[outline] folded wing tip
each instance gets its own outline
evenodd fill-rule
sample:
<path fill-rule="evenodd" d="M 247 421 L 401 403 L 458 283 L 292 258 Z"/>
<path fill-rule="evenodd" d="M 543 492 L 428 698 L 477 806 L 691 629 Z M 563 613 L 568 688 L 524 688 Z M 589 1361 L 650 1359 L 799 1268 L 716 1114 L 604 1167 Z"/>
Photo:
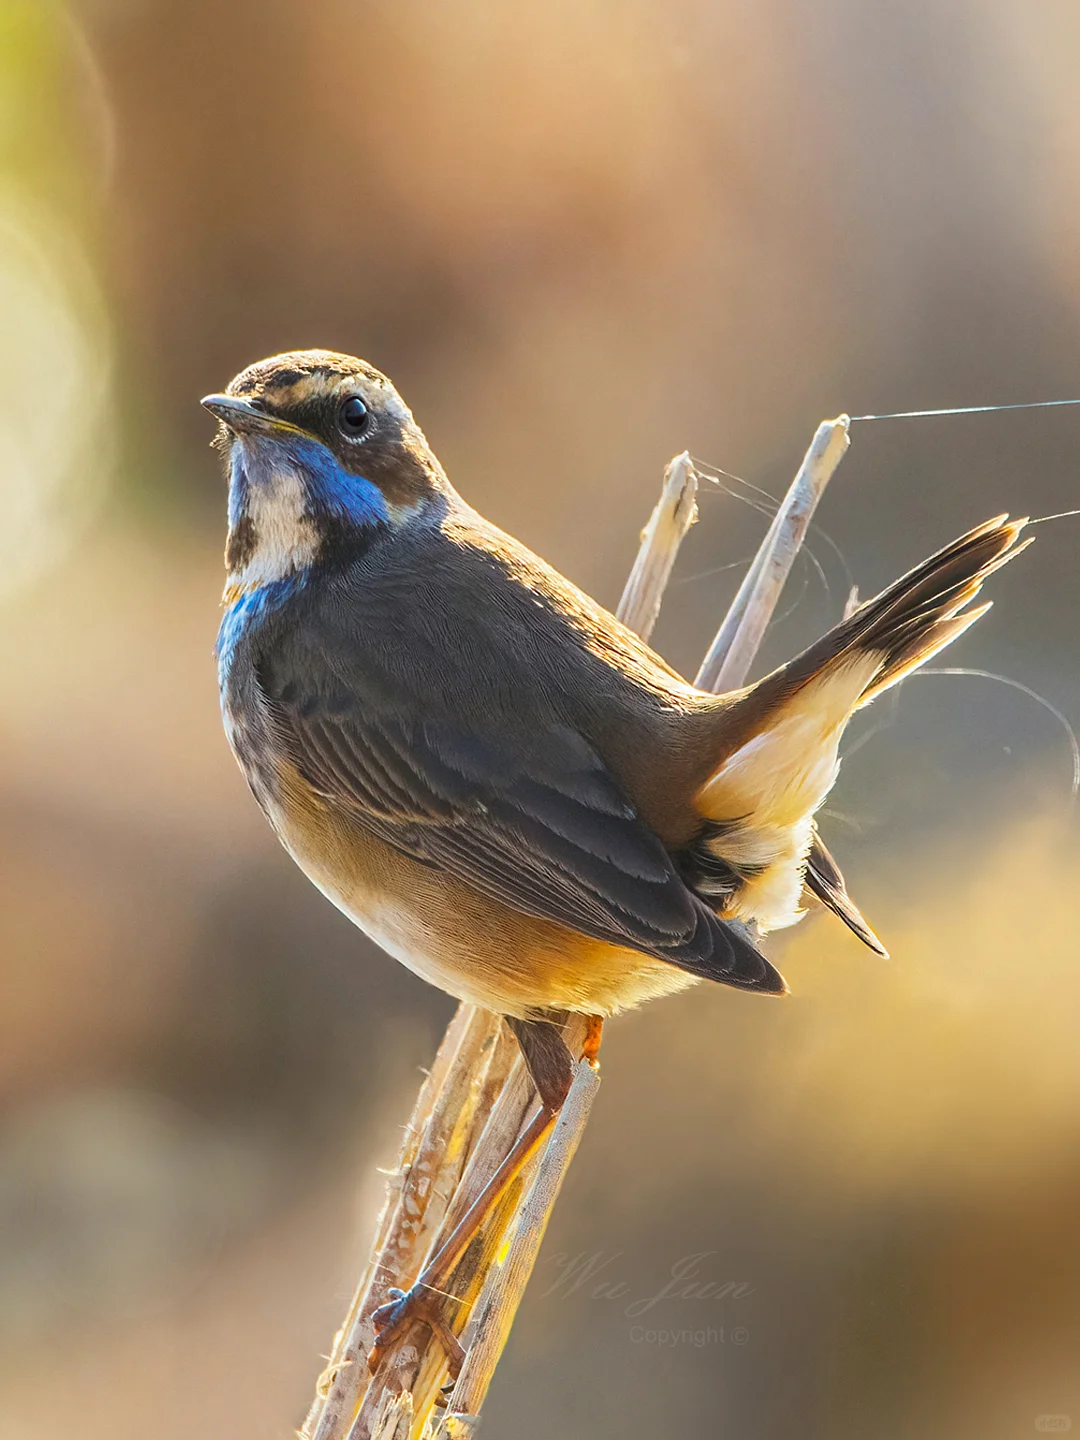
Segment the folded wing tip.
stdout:
<path fill-rule="evenodd" d="M 769 963 L 765 981 L 758 988 L 761 993 L 778 997 L 788 996 L 791 992 L 789 987 L 783 975 Z"/>

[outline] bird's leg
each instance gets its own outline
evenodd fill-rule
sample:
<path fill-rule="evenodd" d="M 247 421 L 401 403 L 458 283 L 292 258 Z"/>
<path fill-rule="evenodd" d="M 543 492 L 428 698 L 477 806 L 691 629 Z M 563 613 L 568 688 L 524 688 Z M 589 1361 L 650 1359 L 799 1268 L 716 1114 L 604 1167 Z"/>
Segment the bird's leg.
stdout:
<path fill-rule="evenodd" d="M 368 1357 L 372 1370 L 376 1368 L 385 1350 L 397 1337 L 404 1326 L 415 1320 L 422 1320 L 431 1326 L 448 1350 L 452 1375 L 459 1369 L 463 1355 L 455 1337 L 453 1348 L 447 1346 L 447 1328 L 442 1317 L 443 1303 L 453 1270 L 482 1225 L 550 1131 L 558 1112 L 541 1106 L 476 1199 L 439 1250 L 408 1291 L 390 1290 L 390 1300 L 374 1311 L 372 1318 L 376 1331 L 373 1348 Z"/>
<path fill-rule="evenodd" d="M 465 1355 L 442 1316 L 442 1305 L 453 1270 L 475 1236 L 547 1136 L 568 1094 L 572 1077 L 572 1057 L 557 1025 L 549 1020 L 524 1020 L 507 1017 L 539 1095 L 541 1105 L 466 1213 L 408 1291 L 391 1290 L 389 1301 L 377 1309 L 372 1317 L 377 1335 L 368 1358 L 373 1371 L 384 1353 L 408 1323 L 420 1319 L 429 1325 L 446 1348 L 452 1375 L 455 1379 Z M 583 1056 L 594 1064 L 603 1021 L 590 1016 Z"/>
<path fill-rule="evenodd" d="M 591 1015 L 586 1018 L 586 1032 L 583 1044 L 582 1058 L 595 1068 L 597 1067 L 604 1022 L 603 1017 L 598 1015 Z"/>

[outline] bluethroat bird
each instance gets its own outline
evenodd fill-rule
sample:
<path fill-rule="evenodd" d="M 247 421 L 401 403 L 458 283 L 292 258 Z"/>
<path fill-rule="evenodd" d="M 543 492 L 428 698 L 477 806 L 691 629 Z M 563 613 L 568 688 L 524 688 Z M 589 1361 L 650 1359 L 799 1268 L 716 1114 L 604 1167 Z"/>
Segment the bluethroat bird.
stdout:
<path fill-rule="evenodd" d="M 218 441 L 228 472 L 227 582 L 217 651 L 224 724 L 243 775 L 286 849 L 319 889 L 384 949 L 449 994 L 507 1017 L 540 1095 L 538 1112 L 486 1190 L 409 1294 L 396 1294 L 377 1316 L 383 1346 L 440 1289 L 477 1227 L 545 1134 L 569 1090 L 572 1058 L 559 1031 L 568 1011 L 593 1017 L 586 1050 L 594 1056 L 601 1018 L 705 978 L 759 994 L 783 994 L 785 983 L 756 940 L 799 919 L 805 886 L 874 949 L 881 949 L 815 830 L 815 815 L 837 776 L 839 739 L 851 715 L 959 636 L 989 607 L 969 608 L 985 577 L 1019 552 L 1022 522 L 998 517 L 970 530 L 858 609 L 802 654 L 750 687 L 720 697 L 697 691 L 615 618 L 537 556 L 479 515 L 457 494 L 406 405 L 386 377 L 364 361 L 325 351 L 299 351 L 258 362 L 201 403 L 220 421 Z"/>

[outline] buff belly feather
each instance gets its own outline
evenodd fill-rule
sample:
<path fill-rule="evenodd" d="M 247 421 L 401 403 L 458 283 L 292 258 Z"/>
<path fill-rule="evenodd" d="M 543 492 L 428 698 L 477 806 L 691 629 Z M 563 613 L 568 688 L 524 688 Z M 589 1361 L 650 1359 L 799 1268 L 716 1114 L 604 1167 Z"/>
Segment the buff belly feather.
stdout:
<path fill-rule="evenodd" d="M 288 852 L 316 887 L 384 950 L 426 980 L 455 997 L 498 1013 L 522 1017 L 547 1009 L 562 1009 L 589 1014 L 609 1015 L 695 984 L 695 978 L 671 965 L 634 951 L 586 938 L 555 923 L 520 913 L 471 889 L 447 873 L 411 859 L 331 809 L 293 769 L 281 765 L 272 793 L 258 796 L 274 828 Z"/>

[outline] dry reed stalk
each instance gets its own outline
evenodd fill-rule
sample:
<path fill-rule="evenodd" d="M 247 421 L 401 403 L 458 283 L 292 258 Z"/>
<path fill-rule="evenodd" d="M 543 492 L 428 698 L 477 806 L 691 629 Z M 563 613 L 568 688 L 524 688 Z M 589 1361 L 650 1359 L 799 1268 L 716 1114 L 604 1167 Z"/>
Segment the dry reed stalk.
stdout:
<path fill-rule="evenodd" d="M 658 616 L 663 595 L 683 539 L 697 518 L 696 500 L 698 479 L 687 451 L 673 458 L 665 469 L 660 497 L 641 535 L 640 548 L 625 586 L 617 611 L 618 617 L 645 640 L 649 638 Z"/>
<path fill-rule="evenodd" d="M 849 417 L 844 415 L 821 422 L 788 491 L 694 680 L 699 687 L 720 694 L 743 686 L 819 500 L 849 444 Z"/>
<path fill-rule="evenodd" d="M 569 1095 L 547 1143 L 510 1190 L 454 1271 L 455 1311 L 447 1316 L 451 1336 L 438 1337 L 418 1321 L 383 1354 L 373 1376 L 365 1359 L 373 1341 L 371 1316 L 391 1285 L 407 1288 L 452 1230 L 526 1124 L 536 1095 L 512 1037 L 499 1019 L 462 1003 L 454 1016 L 414 1108 L 364 1272 L 319 1383 L 300 1440 L 462 1440 L 475 1434 L 482 1404 L 531 1273 L 554 1203 L 585 1126 L 600 1078 L 590 1064 L 578 1062 Z M 718 690 L 743 684 L 820 496 L 848 445 L 847 416 L 822 423 L 699 672 L 698 685 Z M 641 546 L 620 603 L 619 618 L 648 639 L 680 544 L 696 517 L 697 476 L 686 451 L 667 466 L 660 499 L 642 534 Z M 447 1410 L 438 1416 L 447 1369 L 446 1344 L 463 1341 L 464 1361 Z M 566 1039 L 577 1054 L 583 1037 L 583 1021 L 571 1016 Z"/>

